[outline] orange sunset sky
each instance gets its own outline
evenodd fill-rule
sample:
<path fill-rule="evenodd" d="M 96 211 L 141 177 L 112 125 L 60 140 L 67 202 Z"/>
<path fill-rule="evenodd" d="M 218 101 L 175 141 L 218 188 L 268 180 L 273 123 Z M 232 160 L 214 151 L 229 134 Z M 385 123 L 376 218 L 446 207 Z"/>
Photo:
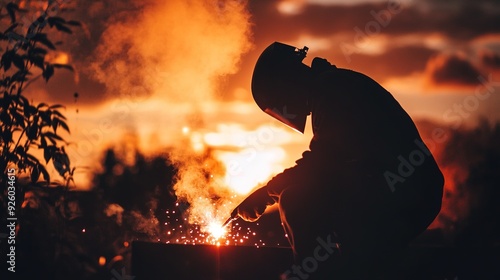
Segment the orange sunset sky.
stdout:
<path fill-rule="evenodd" d="M 304 62 L 308 65 L 315 56 L 326 58 L 338 67 L 356 70 L 374 78 L 392 93 L 414 120 L 431 120 L 437 124 L 455 129 L 474 125 L 482 115 L 492 122 L 500 121 L 500 2 L 495 0 L 455 1 L 433 0 L 397 0 L 391 1 L 369 0 L 329 0 L 209 1 L 162 0 L 90 1 L 79 0 L 65 4 L 71 10 L 61 16 L 79 21 L 83 24 L 70 35 L 53 35 L 64 42 L 51 57 L 52 61 L 74 65 L 75 73 L 59 70 L 47 84 L 41 80 L 29 87 L 29 95 L 34 101 L 65 104 L 71 134 L 66 138 L 72 143 L 68 148 L 73 165 L 77 167 L 75 179 L 77 188 L 85 189 L 91 187 L 91 174 L 99 169 L 103 150 L 108 147 L 129 151 L 137 147 L 148 154 L 164 152 L 170 146 L 202 150 L 209 146 L 214 148 L 216 157 L 224 162 L 228 168 L 236 166 L 244 168 L 229 180 L 241 182 L 240 191 L 245 192 L 292 164 L 307 147 L 312 135 L 309 124 L 305 135 L 301 135 L 282 125 L 260 111 L 253 101 L 250 91 L 251 74 L 257 57 L 266 46 L 276 41 L 310 49 Z M 249 165 L 253 171 L 244 171 Z"/>

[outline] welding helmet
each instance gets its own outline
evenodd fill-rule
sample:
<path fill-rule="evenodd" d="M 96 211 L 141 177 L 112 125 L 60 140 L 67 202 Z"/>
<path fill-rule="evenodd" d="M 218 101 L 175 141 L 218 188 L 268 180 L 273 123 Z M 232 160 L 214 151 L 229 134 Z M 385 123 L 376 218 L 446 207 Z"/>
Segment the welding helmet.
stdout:
<path fill-rule="evenodd" d="M 302 63 L 302 61 L 305 57 L 308 49 L 307 46 L 301 49 L 281 43 L 275 42 L 265 49 L 258 59 L 253 73 L 251 85 L 252 94 L 255 101 L 261 110 L 290 127 L 302 133 L 304 132 L 307 116 L 310 111 L 307 102 L 307 81 L 310 70 L 309 66 Z"/>

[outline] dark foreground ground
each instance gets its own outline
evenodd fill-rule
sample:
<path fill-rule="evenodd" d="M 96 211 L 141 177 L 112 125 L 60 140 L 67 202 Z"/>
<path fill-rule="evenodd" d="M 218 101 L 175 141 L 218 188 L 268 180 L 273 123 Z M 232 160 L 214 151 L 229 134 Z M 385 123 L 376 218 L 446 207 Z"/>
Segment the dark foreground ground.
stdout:
<path fill-rule="evenodd" d="M 185 245 L 166 244 L 143 242 L 134 242 L 132 252 L 132 274 L 135 280 L 150 279 L 194 279 L 217 280 L 265 280 L 280 279 L 280 274 L 287 270 L 291 269 L 292 263 L 291 250 L 287 248 L 265 247 L 258 248 L 251 246 L 229 246 Z M 500 279 L 500 246 L 480 247 L 456 247 L 442 246 L 417 243 L 412 245 L 407 253 L 401 257 L 400 263 L 394 268 L 405 272 L 402 277 L 406 279 L 438 279 L 442 280 L 487 279 Z M 304 277 L 288 278 L 290 279 L 308 279 Z"/>

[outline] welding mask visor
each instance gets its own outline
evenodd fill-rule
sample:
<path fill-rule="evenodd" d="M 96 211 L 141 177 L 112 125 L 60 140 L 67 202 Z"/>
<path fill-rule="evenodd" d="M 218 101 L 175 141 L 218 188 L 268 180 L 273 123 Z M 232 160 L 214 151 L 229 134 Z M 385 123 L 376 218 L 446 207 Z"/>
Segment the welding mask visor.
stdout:
<path fill-rule="evenodd" d="M 302 133 L 304 132 L 306 120 L 310 110 L 307 103 L 307 85 L 306 81 L 310 68 L 302 62 L 306 55 L 308 48 L 299 49 L 295 47 L 281 43 L 275 42 L 265 49 L 258 59 L 253 73 L 251 86 L 253 98 L 261 110 L 293 129 Z"/>

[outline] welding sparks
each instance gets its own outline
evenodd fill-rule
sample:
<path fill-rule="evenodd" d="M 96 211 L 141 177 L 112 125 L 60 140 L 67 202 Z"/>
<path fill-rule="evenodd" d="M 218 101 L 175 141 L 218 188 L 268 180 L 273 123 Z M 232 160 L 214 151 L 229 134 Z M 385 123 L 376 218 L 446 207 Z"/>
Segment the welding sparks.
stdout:
<path fill-rule="evenodd" d="M 185 136 L 186 146 L 172 151 L 169 156 L 176 165 L 178 172 L 178 179 L 174 187 L 175 193 L 178 199 L 174 209 L 166 212 L 168 220 L 163 223 L 166 243 L 189 244 L 236 245 L 251 244 L 262 247 L 265 243 L 256 238 L 254 226 L 248 228 L 239 226 L 235 221 L 235 217 L 228 218 L 233 210 L 248 194 L 268 180 L 282 169 L 281 162 L 286 154 L 279 144 L 287 142 L 286 135 L 279 128 L 260 127 L 255 130 L 248 130 L 240 126 L 234 125 L 221 126 L 211 132 L 186 125 L 181 130 Z M 230 222 L 222 223 L 226 219 Z"/>
<path fill-rule="evenodd" d="M 220 223 L 216 222 L 211 222 L 208 226 L 208 230 L 211 236 L 215 239 L 217 239 L 217 240 L 226 235 L 227 231 L 225 229 Z"/>
<path fill-rule="evenodd" d="M 232 246 L 250 245 L 252 244 L 257 247 L 265 246 L 265 242 L 261 238 L 258 233 L 259 223 L 254 223 L 248 226 L 244 226 L 238 222 L 233 221 L 230 225 L 223 226 L 221 221 L 215 217 L 205 217 L 207 222 L 202 224 L 196 223 L 189 223 L 187 218 L 183 217 L 183 210 L 177 208 L 177 210 L 168 210 L 165 212 L 167 220 L 163 225 L 163 234 L 159 241 L 168 244 L 201 245 Z"/>

